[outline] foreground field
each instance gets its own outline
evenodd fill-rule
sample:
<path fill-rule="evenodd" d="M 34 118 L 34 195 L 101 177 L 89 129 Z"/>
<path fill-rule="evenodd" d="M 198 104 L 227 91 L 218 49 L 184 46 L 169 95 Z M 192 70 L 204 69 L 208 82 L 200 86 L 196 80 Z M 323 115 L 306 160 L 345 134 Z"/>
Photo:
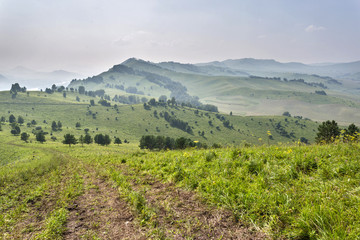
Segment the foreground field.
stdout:
<path fill-rule="evenodd" d="M 56 142 L 43 144 L 35 143 L 23 143 L 0 132 L 1 152 L 0 185 L 0 231 L 4 239 L 24 238 L 45 239 L 110 239 L 114 238 L 131 239 L 260 239 L 268 238 L 313 239 L 356 239 L 360 235 L 359 196 L 360 167 L 358 156 L 360 148 L 359 143 L 318 146 L 266 146 L 243 148 L 229 148 L 205 150 L 191 149 L 176 151 L 152 152 L 141 150 L 134 144 L 103 147 L 94 145 L 69 147 Z"/>

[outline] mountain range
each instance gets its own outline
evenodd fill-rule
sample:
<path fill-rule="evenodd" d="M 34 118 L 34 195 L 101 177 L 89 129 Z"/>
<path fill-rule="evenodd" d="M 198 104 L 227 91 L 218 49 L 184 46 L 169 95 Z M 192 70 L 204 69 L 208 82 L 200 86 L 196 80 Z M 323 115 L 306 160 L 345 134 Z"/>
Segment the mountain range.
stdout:
<path fill-rule="evenodd" d="M 292 114 L 320 121 L 334 119 L 344 124 L 355 122 L 360 122 L 360 80 L 359 76 L 360 62 L 329 64 L 324 64 L 315 66 L 298 63 L 281 63 L 274 60 L 241 59 L 197 64 L 185 64 L 174 62 L 165 62 L 155 63 L 134 58 L 130 58 L 122 63 L 114 66 L 99 75 L 82 79 L 75 79 L 67 87 L 76 89 L 81 85 L 88 91 L 104 90 L 109 100 L 119 101 L 124 96 L 135 95 L 138 99 L 164 96 L 168 98 L 175 97 L 178 101 L 195 105 L 204 104 L 210 104 L 216 106 L 222 112 L 231 112 L 238 115 L 280 115 L 288 110 Z"/>

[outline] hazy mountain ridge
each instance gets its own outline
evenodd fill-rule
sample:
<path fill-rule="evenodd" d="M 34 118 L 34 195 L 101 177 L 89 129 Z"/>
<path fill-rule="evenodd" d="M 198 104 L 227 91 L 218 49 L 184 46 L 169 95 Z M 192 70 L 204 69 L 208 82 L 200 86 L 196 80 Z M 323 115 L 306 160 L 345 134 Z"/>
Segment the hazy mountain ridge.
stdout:
<path fill-rule="evenodd" d="M 3 73 L 4 77 L 6 78 L 7 82 L 2 84 L 0 87 L 7 90 L 6 87 L 8 84 L 8 89 L 10 89 L 12 83 L 16 82 L 27 87 L 29 89 L 45 89 L 53 84 L 60 85 L 67 85 L 72 79 L 82 77 L 84 77 L 80 74 L 63 70 L 56 70 L 49 72 L 44 72 L 38 71 L 28 68 L 21 66 L 17 67 Z"/>
<path fill-rule="evenodd" d="M 351 62 L 347 63 L 339 63 L 317 64 L 306 64 L 295 62 L 282 63 L 272 59 L 263 59 L 245 58 L 243 59 L 230 59 L 222 61 L 217 61 L 205 63 L 195 64 L 198 66 L 213 66 L 224 67 L 244 71 L 267 72 L 291 72 L 296 73 L 317 74 L 329 76 L 334 77 L 340 77 L 346 74 L 353 74 L 359 72 L 360 68 L 360 61 Z"/>

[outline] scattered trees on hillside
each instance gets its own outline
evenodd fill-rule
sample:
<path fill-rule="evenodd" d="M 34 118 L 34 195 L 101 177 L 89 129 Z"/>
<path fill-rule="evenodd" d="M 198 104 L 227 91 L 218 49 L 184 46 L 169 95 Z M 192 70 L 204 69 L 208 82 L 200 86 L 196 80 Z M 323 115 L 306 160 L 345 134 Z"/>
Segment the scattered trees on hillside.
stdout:
<path fill-rule="evenodd" d="M 26 92 L 26 87 L 22 87 L 22 89 L 19 84 L 20 83 L 15 83 L 16 84 L 12 84 L 10 91 L 10 94 L 15 94 L 15 95 L 19 92 Z"/>
<path fill-rule="evenodd" d="M 186 122 L 182 120 L 178 119 L 174 116 L 171 116 L 168 112 L 164 112 L 164 119 L 171 124 L 169 125 L 176 128 L 177 128 L 190 134 L 194 133 L 193 132 L 192 129 L 189 125 L 188 122 Z"/>

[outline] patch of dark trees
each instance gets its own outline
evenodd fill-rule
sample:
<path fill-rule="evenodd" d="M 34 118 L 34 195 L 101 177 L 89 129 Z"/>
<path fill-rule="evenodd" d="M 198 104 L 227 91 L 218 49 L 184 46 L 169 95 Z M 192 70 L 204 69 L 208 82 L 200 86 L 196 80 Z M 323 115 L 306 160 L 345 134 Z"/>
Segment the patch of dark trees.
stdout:
<path fill-rule="evenodd" d="M 169 137 L 159 136 L 149 135 L 145 135 L 141 137 L 139 146 L 141 149 L 158 150 L 164 150 L 168 149 L 170 150 L 181 149 L 185 149 L 191 147 L 203 148 L 207 148 L 207 145 L 199 142 L 197 140 L 196 142 L 188 138 L 181 137 L 176 139 Z"/>
<path fill-rule="evenodd" d="M 303 84 L 314 87 L 319 87 L 325 89 L 329 88 L 328 87 L 322 83 L 314 82 L 307 82 L 303 79 L 289 79 L 285 78 L 281 79 L 280 77 L 264 77 L 251 75 L 250 78 L 254 78 L 261 79 L 271 80 L 287 82 L 298 83 Z M 342 83 L 330 77 L 325 77 L 313 74 L 312 76 L 320 78 L 326 80 L 326 83 L 331 84 L 342 85 Z"/>
<path fill-rule="evenodd" d="M 166 99 L 166 96 L 161 96 L 157 102 L 155 98 L 150 99 L 147 105 L 144 101 L 144 107 L 146 110 L 150 110 L 151 108 L 151 106 L 164 106 L 162 107 L 170 106 L 175 107 L 179 104 L 175 98 L 173 97 L 170 99 Z M 189 103 L 184 103 L 185 102 L 181 103 L 182 108 L 183 107 L 187 107 L 202 110 L 212 112 L 218 112 L 218 110 L 217 106 L 209 104 L 201 104 L 197 106 L 195 106 Z"/>
<path fill-rule="evenodd" d="M 163 116 L 166 121 L 169 122 L 170 126 L 177 128 L 181 130 L 190 134 L 193 134 L 192 128 L 189 126 L 188 122 L 186 122 L 171 115 L 168 112 L 164 112 Z"/>
<path fill-rule="evenodd" d="M 223 115 L 217 114 L 216 115 L 215 114 L 216 118 L 220 120 L 220 122 L 221 120 L 224 126 L 225 127 L 229 129 L 234 129 L 233 125 L 231 124 L 229 120 L 224 117 Z"/>
<path fill-rule="evenodd" d="M 315 91 L 316 94 L 321 95 L 327 95 L 325 91 L 321 90 L 322 91 Z"/>

